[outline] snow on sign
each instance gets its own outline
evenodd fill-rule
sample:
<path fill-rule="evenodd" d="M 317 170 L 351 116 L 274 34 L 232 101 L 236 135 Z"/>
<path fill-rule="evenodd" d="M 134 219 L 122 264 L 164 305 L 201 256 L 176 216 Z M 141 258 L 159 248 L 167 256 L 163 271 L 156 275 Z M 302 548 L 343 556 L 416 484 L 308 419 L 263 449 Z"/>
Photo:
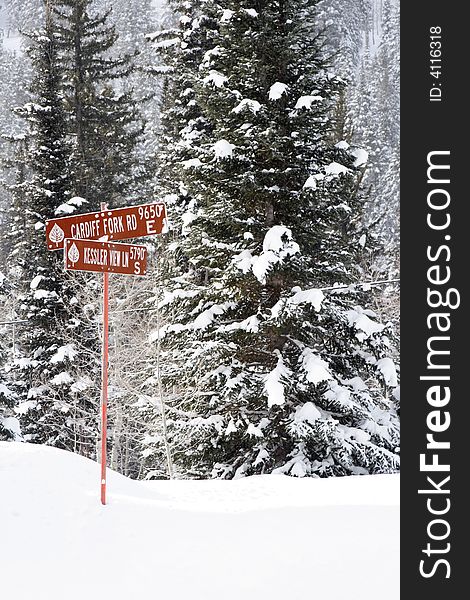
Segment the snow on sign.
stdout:
<path fill-rule="evenodd" d="M 46 222 L 46 237 L 49 250 L 59 250 L 64 248 L 65 239 L 79 239 L 113 241 L 123 240 L 160 234 L 165 231 L 167 214 L 164 202 L 143 205 L 111 210 L 103 210 L 95 212 L 53 219 Z"/>
<path fill-rule="evenodd" d="M 100 273 L 118 273 L 122 274 L 142 276 L 146 274 L 147 260 L 147 248 L 144 246 L 86 240 L 66 239 L 64 257 L 66 270 L 97 272 Z"/>

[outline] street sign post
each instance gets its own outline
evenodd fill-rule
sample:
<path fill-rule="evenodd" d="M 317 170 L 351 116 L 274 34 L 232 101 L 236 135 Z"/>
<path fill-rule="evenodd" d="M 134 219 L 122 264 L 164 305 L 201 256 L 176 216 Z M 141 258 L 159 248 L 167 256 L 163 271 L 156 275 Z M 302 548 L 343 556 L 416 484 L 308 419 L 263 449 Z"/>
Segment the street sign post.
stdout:
<path fill-rule="evenodd" d="M 147 261 L 147 250 L 146 246 L 85 240 L 66 239 L 64 256 L 65 266 L 66 270 L 95 272 L 102 273 L 115 273 L 131 275 L 142 276 L 146 274 Z"/>
<path fill-rule="evenodd" d="M 126 240 L 165 233 L 167 216 L 165 203 L 155 203 L 112 210 L 105 210 L 49 220 L 46 223 L 46 236 L 48 249 L 53 251 L 63 249 L 66 239 L 80 239 L 110 241 Z"/>
<path fill-rule="evenodd" d="M 155 203 L 113 210 L 109 210 L 106 203 L 101 203 L 100 211 L 46 221 L 46 237 L 48 249 L 52 251 L 64 249 L 65 270 L 103 273 L 103 317 L 102 362 L 101 429 L 101 504 L 106 505 L 107 430 L 108 377 L 109 355 L 109 273 L 115 273 L 138 276 L 146 275 L 147 264 L 147 247 L 138 245 L 113 243 L 118 240 L 125 240 L 165 233 L 167 226 L 167 216 L 165 203 Z"/>
<path fill-rule="evenodd" d="M 107 479 L 106 475 L 107 461 L 107 415 L 108 393 L 109 348 L 109 272 L 103 272 L 103 325 L 102 358 L 102 385 L 101 408 L 101 471 L 100 492 L 102 506 L 106 505 L 106 483 Z"/>

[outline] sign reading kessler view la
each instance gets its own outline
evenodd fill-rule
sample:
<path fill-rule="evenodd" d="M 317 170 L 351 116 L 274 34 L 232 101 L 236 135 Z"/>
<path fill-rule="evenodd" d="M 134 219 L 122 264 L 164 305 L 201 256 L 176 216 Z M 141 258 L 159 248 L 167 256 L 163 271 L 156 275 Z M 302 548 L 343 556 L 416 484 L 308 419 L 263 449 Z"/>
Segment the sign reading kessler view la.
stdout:
<path fill-rule="evenodd" d="M 85 271 L 109 273 L 116 273 L 142 276 L 146 274 L 147 260 L 147 249 L 145 246 L 84 240 L 65 239 L 64 257 L 66 270 Z"/>
<path fill-rule="evenodd" d="M 164 233 L 167 218 L 166 207 L 164 202 L 144 205 L 77 215 L 50 220 L 46 222 L 46 237 L 49 250 L 59 250 L 64 248 L 65 239 L 117 241 L 149 236 Z"/>

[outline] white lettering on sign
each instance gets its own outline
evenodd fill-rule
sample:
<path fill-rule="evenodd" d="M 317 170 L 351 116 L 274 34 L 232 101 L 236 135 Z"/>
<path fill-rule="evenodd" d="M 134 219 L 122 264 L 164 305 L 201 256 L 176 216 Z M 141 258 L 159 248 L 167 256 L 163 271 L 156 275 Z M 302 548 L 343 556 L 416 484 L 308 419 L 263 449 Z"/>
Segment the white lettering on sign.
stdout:
<path fill-rule="evenodd" d="M 142 206 L 138 207 L 139 216 L 141 220 L 147 220 L 151 219 L 160 218 L 162 214 L 164 208 L 162 204 L 156 205 L 152 205 Z"/>
<path fill-rule="evenodd" d="M 156 234 L 157 232 L 154 226 L 155 224 L 155 220 L 147 220 L 146 222 L 147 234 L 149 235 Z"/>
<path fill-rule="evenodd" d="M 102 236 L 101 235 L 100 230 L 100 223 L 97 219 L 92 221 L 88 221 L 71 225 L 71 234 L 73 238 L 78 239 L 88 239 Z"/>
<path fill-rule="evenodd" d="M 134 274 L 139 275 L 140 275 L 141 271 L 141 266 L 140 262 L 136 262 L 135 265 Z"/>
<path fill-rule="evenodd" d="M 85 264 L 101 266 L 108 266 L 108 252 L 106 249 L 90 248 L 84 248 L 84 260 L 83 258 Z"/>
<path fill-rule="evenodd" d="M 142 261 L 145 257 L 146 252 L 146 248 L 141 246 L 132 246 L 130 249 L 130 256 L 131 260 L 135 260 L 137 259 Z"/>
<path fill-rule="evenodd" d="M 110 266 L 115 267 L 120 267 L 121 265 L 121 252 L 118 250 L 110 250 Z"/>
<path fill-rule="evenodd" d="M 125 232 L 123 216 L 118 216 L 116 217 L 111 217 L 103 220 L 104 235 L 114 235 L 117 233 L 123 233 Z"/>
<path fill-rule="evenodd" d="M 138 226 L 136 215 L 132 214 L 126 216 L 127 227 L 128 231 L 133 231 L 137 230 Z"/>

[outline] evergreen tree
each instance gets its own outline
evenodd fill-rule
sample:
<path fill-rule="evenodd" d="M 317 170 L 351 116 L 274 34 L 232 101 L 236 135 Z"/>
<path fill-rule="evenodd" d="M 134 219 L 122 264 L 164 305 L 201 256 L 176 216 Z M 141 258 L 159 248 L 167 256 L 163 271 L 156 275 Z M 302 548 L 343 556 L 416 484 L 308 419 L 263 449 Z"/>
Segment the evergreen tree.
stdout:
<path fill-rule="evenodd" d="M 70 447 L 69 408 L 67 399 L 74 381 L 66 369 L 78 352 L 69 344 L 70 330 L 74 327 L 68 308 L 74 294 L 63 272 L 63 266 L 56 255 L 48 251 L 44 236 L 45 221 L 54 217 L 58 208 L 71 199 L 71 184 L 69 174 L 69 147 L 66 137 L 66 126 L 61 87 L 61 64 L 59 59 L 56 32 L 49 5 L 47 3 L 45 28 L 41 31 L 30 34 L 29 54 L 35 73 L 31 90 L 32 100 L 18 111 L 28 123 L 30 133 L 27 158 L 23 156 L 24 144 L 19 146 L 17 157 L 23 170 L 17 170 L 20 178 L 14 190 L 15 201 L 12 212 L 12 242 L 8 265 L 15 273 L 21 292 L 18 299 L 17 314 L 27 321 L 19 341 L 20 354 L 14 362 L 17 374 L 16 383 L 20 388 L 19 407 L 25 440 L 50 444 L 65 448 Z M 25 181 L 25 169 L 30 175 L 29 181 Z"/>
<path fill-rule="evenodd" d="M 210 124 L 197 104 L 194 86 L 194 77 L 204 57 L 205 52 L 212 48 L 211 39 L 207 31 L 217 26 L 217 21 L 204 12 L 205 3 L 188 2 L 184 0 L 172 0 L 164 13 L 165 28 L 149 37 L 156 55 L 156 61 L 152 68 L 155 84 L 162 87 L 161 102 L 161 116 L 159 120 L 158 133 L 159 144 L 157 158 L 157 171 L 155 194 L 167 203 L 171 217 L 170 222 L 174 225 L 164 237 L 154 239 L 156 260 L 155 269 L 156 276 L 154 300 L 158 306 L 162 300 L 161 296 L 162 280 L 184 274 L 187 266 L 187 258 L 179 243 L 181 231 L 185 230 L 186 217 L 190 218 L 196 201 L 186 186 L 184 165 L 190 165 L 192 154 L 191 143 L 202 136 Z M 148 422 L 145 428 L 144 446 L 145 466 L 148 476 L 160 478 L 167 471 L 161 411 L 155 414 L 148 412 Z M 148 366 L 145 370 L 146 377 L 141 389 L 150 398 L 158 397 L 159 367 L 160 360 L 167 360 L 157 341 L 150 353 Z M 161 310 L 149 314 L 149 326 L 158 330 L 161 324 Z M 166 253 L 164 260 L 158 258 L 164 254 L 168 239 L 174 242 L 174 252 Z"/>
<path fill-rule="evenodd" d="M 377 231 L 387 248 L 396 254 L 399 235 L 399 109 L 400 105 L 399 56 L 399 2 L 395 0 L 322 0 L 321 23 L 327 30 L 327 45 L 335 54 L 335 70 L 350 84 L 345 97 L 347 113 L 347 129 L 355 143 L 366 149 L 370 156 L 369 166 L 365 173 L 363 184 L 369 195 L 369 201 L 364 216 L 365 221 Z M 391 256 L 388 250 L 381 263 Z"/>
<path fill-rule="evenodd" d="M 362 202 L 358 192 L 358 168 L 364 164 L 364 154 L 341 140 L 330 143 L 334 124 L 329 116 L 342 85 L 331 73 L 323 55 L 321 36 L 316 35 L 316 2 L 297 0 L 266 2 L 228 1 L 222 10 L 216 2 L 206 0 L 191 15 L 190 3 L 183 3 L 182 28 L 173 69 L 176 84 L 166 87 L 176 107 L 167 111 L 163 125 L 172 150 L 163 154 L 163 178 L 167 191 L 174 193 L 174 236 L 167 252 L 168 286 L 161 303 L 163 325 L 154 335 L 163 345 L 165 391 L 172 406 L 171 431 L 175 459 L 181 473 L 199 477 L 228 477 L 276 471 L 299 476 L 384 472 L 397 469 L 397 428 L 394 403 L 387 399 L 389 389 L 396 386 L 396 371 L 388 356 L 389 342 L 387 328 L 372 320 L 374 314 L 359 305 L 367 297 L 361 292 L 322 292 L 319 288 L 354 284 L 360 277 L 359 259 L 367 238 L 360 226 Z"/>
<path fill-rule="evenodd" d="M 6 355 L 3 345 L 3 339 L 0 343 L 0 441 L 11 441 L 15 436 L 13 426 L 19 421 L 13 416 L 14 394 L 9 385 L 5 372 Z"/>
<path fill-rule="evenodd" d="M 8 336 L 5 327 L 0 325 L 0 441 L 8 441 L 14 439 L 15 435 L 15 428 L 17 431 L 17 420 L 14 416 L 13 409 L 15 399 L 15 395 L 10 385 L 9 377 L 7 377 L 6 367 L 7 363 L 7 354 L 10 349 L 8 345 L 10 337 Z M 6 295 L 11 292 L 4 274 L 0 272 L 0 307 L 4 307 L 6 303 Z M 4 311 L 0 309 L 0 322 L 7 317 Z"/>
<path fill-rule="evenodd" d="M 379 225 L 378 230 L 384 239 L 395 248 L 399 237 L 399 180 L 400 132 L 400 85 L 399 62 L 399 5 L 389 0 L 385 0 L 383 7 L 383 33 L 381 42 L 375 59 L 373 71 L 376 84 L 376 102 L 372 105 L 373 115 L 372 121 L 376 126 L 372 138 L 381 140 L 380 144 L 376 143 L 373 158 L 377 173 L 374 183 L 375 201 L 372 206 L 371 220 L 379 219 Z"/>
<path fill-rule="evenodd" d="M 8 262 L 23 290 L 18 300 L 18 314 L 29 321 L 20 340 L 20 354 L 15 361 L 16 383 L 20 388 L 19 407 L 25 439 L 71 449 L 91 457 L 96 456 L 96 444 L 99 396 L 99 349 L 96 320 L 89 310 L 98 292 L 96 278 L 66 275 L 59 255 L 48 252 L 44 238 L 44 220 L 88 206 L 82 195 L 89 194 L 95 205 L 100 201 L 112 201 L 114 205 L 132 200 L 121 196 L 147 172 L 137 164 L 134 150 L 142 129 L 132 91 L 122 92 L 123 80 L 132 70 L 131 57 L 111 58 L 112 48 L 117 39 L 114 29 L 106 26 L 107 14 L 96 18 L 89 16 L 90 2 L 57 2 L 51 0 L 46 5 L 46 29 L 30 35 L 29 53 L 35 72 L 31 100 L 19 111 L 29 124 L 28 157 L 23 156 L 26 144 L 17 145 L 17 182 L 11 186 L 13 199 L 9 215 L 12 245 Z M 82 312 L 81 305 L 89 307 Z"/>
<path fill-rule="evenodd" d="M 0 43 L 0 180 L 0 238 L 3 243 L 8 232 L 8 228 L 5 224 L 11 198 L 8 186 L 14 182 L 15 177 L 13 141 L 21 134 L 23 127 L 22 119 L 11 110 L 15 107 L 20 106 L 27 101 L 31 70 L 29 63 L 22 53 L 13 53 L 3 49 Z M 7 255 L 3 252 L 0 257 L 0 262 Z"/>
<path fill-rule="evenodd" d="M 154 2 L 151 0 L 103 0 L 101 9 L 112 10 L 112 17 L 117 29 L 120 33 L 118 43 L 121 51 L 127 52 L 131 52 L 136 50 L 141 51 L 144 40 L 143 36 L 154 31 L 156 27 Z"/>
<path fill-rule="evenodd" d="M 358 67 L 355 81 L 348 96 L 350 118 L 354 125 L 354 141 L 367 149 L 370 155 L 370 163 L 365 175 L 364 186 L 370 189 L 370 199 L 365 216 L 366 222 L 374 227 L 386 244 L 396 251 L 399 234 L 399 137 L 400 121 L 399 117 L 400 95 L 399 64 L 399 3 L 394 0 L 373 3 L 370 22 L 365 37 L 365 44 Z"/>
<path fill-rule="evenodd" d="M 189 207 L 192 202 L 182 176 L 183 165 L 191 165 L 193 142 L 201 137 L 210 124 L 202 112 L 196 100 L 194 74 L 203 60 L 205 52 L 211 50 L 211 40 L 207 32 L 217 24 L 209 16 L 203 13 L 198 3 L 193 4 L 185 1 L 173 0 L 171 4 L 175 12 L 180 16 L 178 29 L 173 27 L 151 36 L 159 61 L 152 71 L 159 81 L 164 77 L 162 100 L 162 113 L 159 134 L 161 140 L 158 157 L 157 190 L 167 192 L 166 201 L 171 204 L 179 196 L 180 210 L 183 202 Z"/>
<path fill-rule="evenodd" d="M 365 38 L 368 34 L 370 27 L 373 0 L 323 0 L 319 6 L 318 15 L 318 23 L 326 31 L 325 43 L 329 50 L 335 54 L 335 65 L 338 75 L 350 82 L 354 81 L 354 74 L 359 62 L 359 58 L 363 49 Z"/>
<path fill-rule="evenodd" d="M 109 11 L 101 15 L 93 14 L 93 0 L 53 0 L 53 10 L 58 21 L 57 30 L 63 64 L 63 82 L 65 92 L 68 132 L 75 140 L 70 159 L 74 195 L 85 198 L 96 208 L 100 202 L 110 202 L 114 207 L 130 201 L 124 198 L 125 194 L 132 189 L 132 184 L 145 175 L 145 169 L 138 163 L 135 153 L 136 145 L 143 130 L 138 105 L 132 91 L 122 91 L 122 81 L 133 71 L 133 59 L 131 55 L 114 56 L 113 51 L 118 38 L 115 27 L 108 25 Z"/>
<path fill-rule="evenodd" d="M 136 155 L 148 172 L 142 186 L 142 192 L 147 193 L 150 188 L 149 184 L 153 178 L 155 160 L 154 155 L 159 142 L 157 132 L 160 115 L 160 86 L 155 84 L 155 80 L 151 75 L 154 58 L 153 49 L 147 41 L 147 36 L 152 34 L 158 28 L 156 8 L 152 0 L 104 0 L 103 9 L 110 9 L 110 15 L 119 33 L 119 37 L 113 49 L 114 54 L 128 54 L 134 56 L 134 70 L 120 83 L 123 91 L 132 93 L 139 103 L 141 112 L 145 123 L 145 129 L 136 147 Z"/>
<path fill-rule="evenodd" d="M 3 136 L 2 142 L 6 144 L 6 152 L 1 164 L 6 176 L 2 183 L 2 189 L 6 191 L 8 207 L 2 216 L 1 225 L 2 236 L 0 241 L 1 259 L 2 268 L 8 275 L 9 279 L 17 284 L 21 281 L 22 267 L 25 263 L 25 258 L 23 252 L 27 248 L 26 231 L 26 215 L 25 210 L 29 176 L 29 169 L 27 164 L 30 135 L 22 133 L 18 135 L 11 135 Z"/>

